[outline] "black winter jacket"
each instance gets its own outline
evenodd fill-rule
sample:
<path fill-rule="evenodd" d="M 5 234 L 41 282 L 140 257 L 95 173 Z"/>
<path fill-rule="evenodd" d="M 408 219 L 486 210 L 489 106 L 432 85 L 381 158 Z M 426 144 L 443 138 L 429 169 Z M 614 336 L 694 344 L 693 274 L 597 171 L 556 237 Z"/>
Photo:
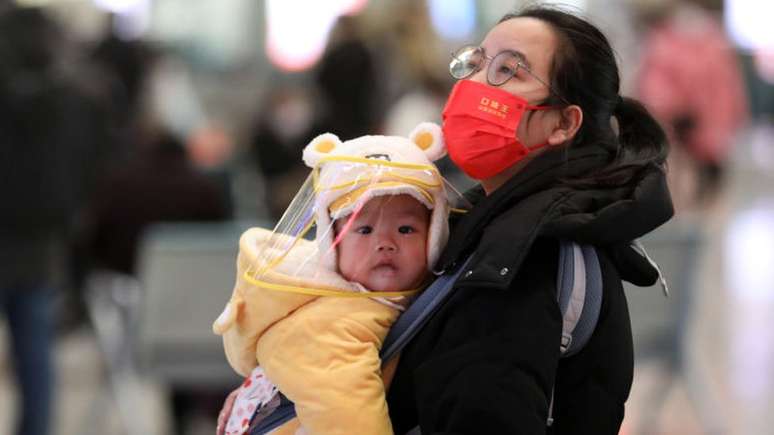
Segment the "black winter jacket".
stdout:
<path fill-rule="evenodd" d="M 612 157 L 596 146 L 583 149 L 546 152 L 488 197 L 479 189 L 471 195 L 475 207 L 454 225 L 450 241 L 437 266 L 448 273 L 473 252 L 471 262 L 456 283 L 451 296 L 403 352 L 387 398 L 396 435 L 402 434 L 419 424 L 423 434 L 618 434 L 632 380 L 633 356 L 629 314 L 620 279 L 640 285 L 653 285 L 658 275 L 652 267 L 629 247 L 630 241 L 658 227 L 673 215 L 663 171 L 654 165 L 644 168 L 624 186 L 571 187 L 557 180 L 585 176 L 603 167 Z M 569 358 L 559 360 L 561 318 L 556 297 L 556 281 L 559 238 L 596 245 L 603 276 L 603 299 L 600 317 L 593 336 L 581 352 Z M 553 385 L 555 389 L 552 428 L 545 426 Z"/>

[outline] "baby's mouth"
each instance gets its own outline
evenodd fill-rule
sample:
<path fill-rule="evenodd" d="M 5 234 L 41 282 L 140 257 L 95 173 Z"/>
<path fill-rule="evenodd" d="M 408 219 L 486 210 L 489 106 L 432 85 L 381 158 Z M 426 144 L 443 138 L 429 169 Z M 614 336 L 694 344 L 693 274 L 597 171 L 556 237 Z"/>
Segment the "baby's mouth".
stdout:
<path fill-rule="evenodd" d="M 392 261 L 381 261 L 377 263 L 376 263 L 373 268 L 375 271 L 392 272 L 397 271 L 397 267 L 395 265 Z"/>

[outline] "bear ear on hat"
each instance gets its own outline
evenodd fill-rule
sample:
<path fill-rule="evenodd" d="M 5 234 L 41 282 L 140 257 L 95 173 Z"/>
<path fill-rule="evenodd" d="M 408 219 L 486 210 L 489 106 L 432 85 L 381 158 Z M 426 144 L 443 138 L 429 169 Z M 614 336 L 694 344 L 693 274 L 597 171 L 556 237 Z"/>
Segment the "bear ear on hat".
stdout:
<path fill-rule="evenodd" d="M 446 148 L 442 133 L 441 127 L 434 123 L 428 122 L 422 122 L 409 134 L 409 139 L 421 149 L 426 155 L 430 161 L 436 161 L 446 155 Z"/>
<path fill-rule="evenodd" d="M 303 155 L 303 160 L 306 165 L 311 168 L 315 167 L 322 157 L 330 154 L 334 150 L 342 144 L 339 138 L 335 135 L 331 133 L 324 133 L 315 138 L 304 148 Z"/>

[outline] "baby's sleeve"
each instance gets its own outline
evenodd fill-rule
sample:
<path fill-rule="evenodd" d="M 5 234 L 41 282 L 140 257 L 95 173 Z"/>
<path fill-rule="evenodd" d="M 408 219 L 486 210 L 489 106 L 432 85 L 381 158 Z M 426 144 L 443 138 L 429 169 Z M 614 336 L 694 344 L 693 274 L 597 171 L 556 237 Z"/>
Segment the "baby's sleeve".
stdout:
<path fill-rule="evenodd" d="M 256 356 L 267 375 L 290 400 L 294 402 L 299 420 L 306 431 L 313 434 L 392 434 L 381 373 L 379 350 L 389 328 L 397 316 L 397 311 L 368 299 L 358 300 L 344 300 L 336 298 L 322 298 L 301 308 L 291 316 L 272 326 L 258 341 Z"/>

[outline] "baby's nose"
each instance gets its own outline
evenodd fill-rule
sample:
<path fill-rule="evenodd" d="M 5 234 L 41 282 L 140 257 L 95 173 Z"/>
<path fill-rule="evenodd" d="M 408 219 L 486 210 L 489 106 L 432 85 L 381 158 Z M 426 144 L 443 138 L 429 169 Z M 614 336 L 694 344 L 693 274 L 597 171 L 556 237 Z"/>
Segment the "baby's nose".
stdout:
<path fill-rule="evenodd" d="M 377 243 L 376 250 L 379 252 L 383 252 L 387 251 L 389 252 L 396 251 L 397 247 L 394 242 L 388 239 L 382 239 Z"/>

